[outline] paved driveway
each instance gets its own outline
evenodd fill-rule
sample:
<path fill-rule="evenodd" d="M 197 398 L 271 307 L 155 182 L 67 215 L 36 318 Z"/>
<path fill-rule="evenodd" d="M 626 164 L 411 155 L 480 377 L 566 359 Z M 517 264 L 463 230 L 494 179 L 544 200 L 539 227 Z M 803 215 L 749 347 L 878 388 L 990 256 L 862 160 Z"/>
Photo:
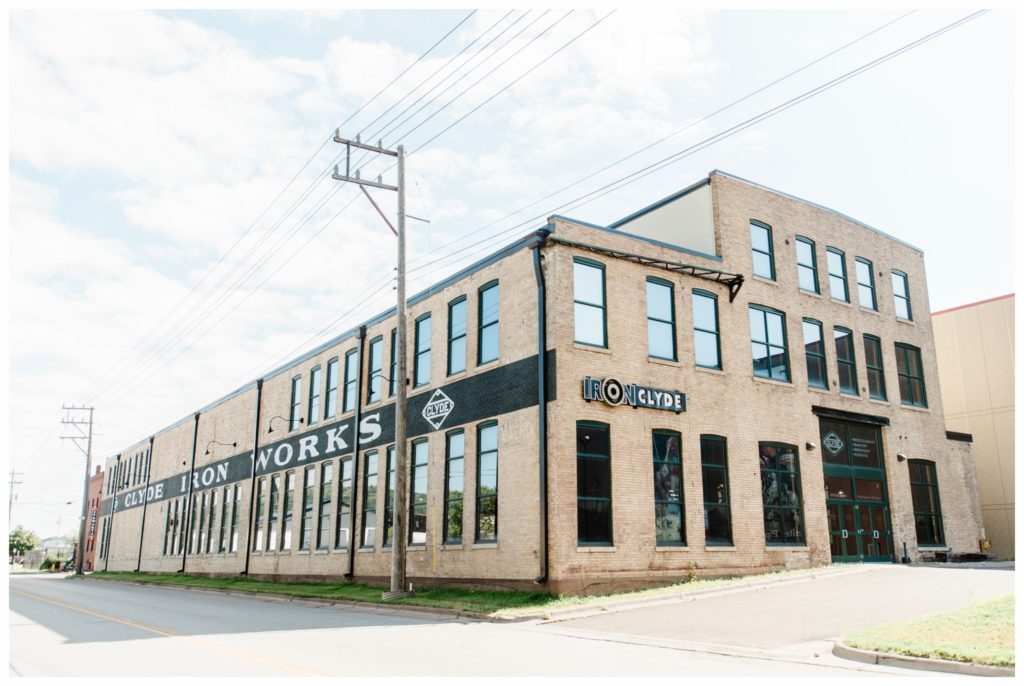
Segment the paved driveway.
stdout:
<path fill-rule="evenodd" d="M 850 573 L 754 590 L 748 590 L 575 619 L 554 622 L 548 626 L 557 631 L 614 634 L 620 639 L 658 642 L 669 641 L 744 651 L 799 652 L 802 645 L 809 654 L 825 649 L 825 641 L 836 639 L 853 629 L 965 606 L 979 600 L 1014 592 L 1013 566 L 993 567 L 865 565 Z"/>

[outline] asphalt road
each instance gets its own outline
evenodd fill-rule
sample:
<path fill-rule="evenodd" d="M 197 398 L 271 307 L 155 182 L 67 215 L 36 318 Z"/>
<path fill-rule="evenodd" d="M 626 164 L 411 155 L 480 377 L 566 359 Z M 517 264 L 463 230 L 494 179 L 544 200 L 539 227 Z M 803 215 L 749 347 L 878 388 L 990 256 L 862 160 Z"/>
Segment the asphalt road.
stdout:
<path fill-rule="evenodd" d="M 899 670 L 858 664 L 835 658 L 819 642 L 788 643 L 834 630 L 825 622 L 822 630 L 805 634 L 792 627 L 804 620 L 785 595 L 808 600 L 846 593 L 842 587 L 816 585 L 840 579 L 810 581 L 790 586 L 654 607 L 562 622 L 481 623 L 430 613 L 331 605 L 97 581 L 28 575 L 10 578 L 10 675 L 15 676 L 524 676 L 857 676 L 902 674 Z M 794 635 L 765 644 L 755 626 L 770 624 L 775 634 L 792 630 Z M 994 575 L 972 592 L 981 597 L 1004 591 Z M 877 583 L 917 585 L 917 578 L 882 573 Z M 859 583 L 874 575 L 873 571 L 840 577 Z M 1012 588 L 1012 572 L 988 572 L 1004 576 Z M 770 605 L 783 608 L 771 621 Z M 820 621 L 827 613 L 813 612 L 808 615 Z M 703 621 L 705 630 L 690 626 Z M 768 599 L 785 590 L 777 601 Z"/>

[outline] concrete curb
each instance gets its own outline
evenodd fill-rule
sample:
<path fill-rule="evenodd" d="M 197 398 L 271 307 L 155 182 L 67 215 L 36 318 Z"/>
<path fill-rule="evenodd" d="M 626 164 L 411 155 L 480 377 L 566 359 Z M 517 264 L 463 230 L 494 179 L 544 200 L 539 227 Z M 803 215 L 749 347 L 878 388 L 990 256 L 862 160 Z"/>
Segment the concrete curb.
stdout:
<path fill-rule="evenodd" d="M 853 648 L 838 641 L 833 648 L 833 654 L 838 657 L 855 661 L 877 665 L 976 676 L 1007 677 L 1015 677 L 1015 668 L 998 667 L 971 663 L 966 663 L 940 659 L 909 656 Z"/>

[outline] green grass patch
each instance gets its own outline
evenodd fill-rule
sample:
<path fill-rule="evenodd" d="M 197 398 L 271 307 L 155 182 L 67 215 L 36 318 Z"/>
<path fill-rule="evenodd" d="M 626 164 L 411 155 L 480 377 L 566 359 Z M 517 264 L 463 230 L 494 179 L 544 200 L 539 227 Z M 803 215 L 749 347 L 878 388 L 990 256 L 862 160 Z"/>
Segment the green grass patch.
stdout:
<path fill-rule="evenodd" d="M 995 598 L 953 611 L 938 613 L 852 632 L 843 639 L 851 647 L 895 654 L 934 658 L 996 666 L 1015 667 L 1015 634 L 1014 630 L 1015 596 L 1011 594 Z"/>
<path fill-rule="evenodd" d="M 354 583 L 318 583 L 280 582 L 251 579 L 243 577 L 215 578 L 175 574 L 158 574 L 127 572 L 93 572 L 94 578 L 256 593 L 272 593 L 296 597 L 354 601 L 390 605 L 405 605 L 458 610 L 511 618 L 546 615 L 553 611 L 604 605 L 627 601 L 678 597 L 710 589 L 750 585 L 818 574 L 825 568 L 819 568 L 791 570 L 751 576 L 707 580 L 685 579 L 671 585 L 632 592 L 607 595 L 561 596 L 540 592 L 512 591 L 472 591 L 448 588 L 418 589 L 413 597 L 384 601 L 381 597 L 384 588 Z"/>

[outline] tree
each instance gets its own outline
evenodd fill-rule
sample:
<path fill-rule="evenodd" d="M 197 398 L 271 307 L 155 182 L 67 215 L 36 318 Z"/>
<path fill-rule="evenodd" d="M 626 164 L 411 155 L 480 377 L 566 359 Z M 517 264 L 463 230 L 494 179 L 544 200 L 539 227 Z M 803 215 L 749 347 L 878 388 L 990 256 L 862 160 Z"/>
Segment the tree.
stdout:
<path fill-rule="evenodd" d="M 30 531 L 20 525 L 10 534 L 9 543 L 9 554 L 13 556 L 14 554 L 22 555 L 40 546 L 42 541 L 34 532 Z"/>

